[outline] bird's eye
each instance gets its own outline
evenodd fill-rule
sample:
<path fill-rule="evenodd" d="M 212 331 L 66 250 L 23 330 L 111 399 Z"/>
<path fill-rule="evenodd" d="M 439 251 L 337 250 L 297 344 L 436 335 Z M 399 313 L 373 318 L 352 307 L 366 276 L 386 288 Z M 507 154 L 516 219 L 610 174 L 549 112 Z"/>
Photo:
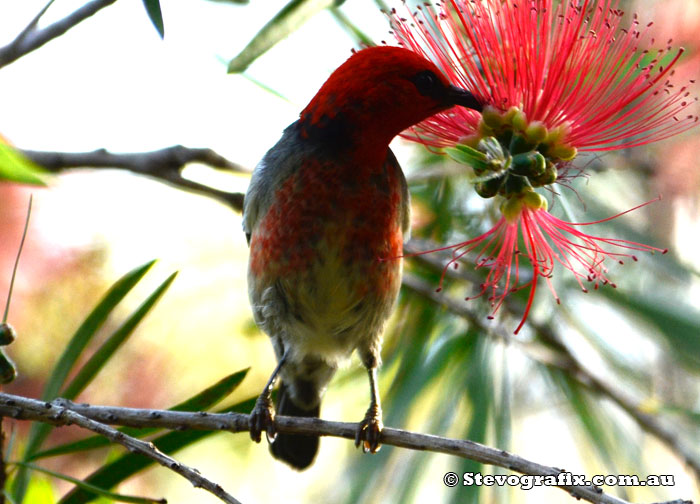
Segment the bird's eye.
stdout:
<path fill-rule="evenodd" d="M 430 70 L 426 70 L 419 73 L 413 77 L 412 81 L 415 85 L 419 93 L 426 96 L 430 96 L 435 94 L 441 86 L 440 85 L 440 81 L 436 75 Z"/>

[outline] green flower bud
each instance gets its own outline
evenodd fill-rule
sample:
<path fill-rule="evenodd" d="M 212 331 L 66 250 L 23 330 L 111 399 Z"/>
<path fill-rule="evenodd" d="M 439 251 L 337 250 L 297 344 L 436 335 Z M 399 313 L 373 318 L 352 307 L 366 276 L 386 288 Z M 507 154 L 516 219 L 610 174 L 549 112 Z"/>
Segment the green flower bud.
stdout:
<path fill-rule="evenodd" d="M 523 200 L 519 197 L 511 197 L 502 202 L 500 209 L 501 213 L 508 222 L 512 222 L 518 219 L 522 211 L 523 205 Z"/>
<path fill-rule="evenodd" d="M 548 154 L 552 157 L 565 161 L 569 161 L 575 158 L 577 154 L 577 148 L 563 144 L 555 144 L 549 148 Z"/>
<path fill-rule="evenodd" d="M 517 154 L 512 157 L 510 169 L 514 174 L 530 177 L 536 177 L 543 174 L 546 169 L 546 160 L 539 152 L 533 151 Z"/>
<path fill-rule="evenodd" d="M 505 179 L 505 175 L 485 181 L 476 183 L 475 186 L 476 193 L 480 196 L 484 198 L 490 198 L 495 196 L 498 194 Z"/>
<path fill-rule="evenodd" d="M 501 189 L 501 193 L 508 198 L 522 194 L 528 191 L 532 191 L 532 187 L 527 177 L 513 174 L 509 174 L 506 179 Z"/>
<path fill-rule="evenodd" d="M 496 108 L 490 105 L 484 107 L 482 114 L 482 121 L 488 126 L 493 129 L 499 129 L 503 124 L 503 119 L 502 112 Z"/>
<path fill-rule="evenodd" d="M 548 205 L 547 201 L 543 196 L 536 192 L 531 191 L 526 193 L 522 196 L 523 204 L 528 208 L 532 210 L 541 210 L 539 209 L 548 210 Z"/>
<path fill-rule="evenodd" d="M 548 131 L 548 133 L 543 143 L 551 144 L 549 145 L 562 143 L 563 139 L 567 136 L 569 132 L 569 128 L 568 124 L 564 124 L 557 127 Z"/>
<path fill-rule="evenodd" d="M 510 153 L 514 155 L 527 152 L 532 151 L 536 144 L 533 144 L 531 141 L 521 134 L 514 134 L 511 139 L 509 145 L 509 149 Z"/>
<path fill-rule="evenodd" d="M 528 139 L 535 144 L 538 144 L 544 141 L 547 136 L 548 131 L 545 125 L 540 121 L 532 121 L 525 130 L 525 134 Z"/>
<path fill-rule="evenodd" d="M 554 183 L 557 179 L 557 169 L 555 164 L 547 160 L 545 170 L 541 175 L 533 177 L 529 177 L 531 182 L 534 187 L 539 187 L 547 185 Z"/>
<path fill-rule="evenodd" d="M 512 125 L 514 130 L 522 132 L 526 130 L 528 125 L 526 115 L 522 110 L 518 109 L 517 113 L 513 115 L 512 121 Z"/>
<path fill-rule="evenodd" d="M 513 106 L 508 109 L 508 110 L 503 116 L 503 123 L 505 124 L 512 125 L 513 123 L 514 118 L 520 111 L 519 107 Z"/>

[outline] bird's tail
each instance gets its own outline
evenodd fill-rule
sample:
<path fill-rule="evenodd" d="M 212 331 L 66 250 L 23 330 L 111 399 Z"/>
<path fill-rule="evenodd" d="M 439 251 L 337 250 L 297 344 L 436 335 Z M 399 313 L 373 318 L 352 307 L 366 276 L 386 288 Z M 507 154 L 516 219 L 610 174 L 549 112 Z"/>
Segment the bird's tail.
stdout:
<path fill-rule="evenodd" d="M 288 464 L 295 469 L 302 470 L 311 465 L 316 455 L 319 445 L 319 438 L 316 436 L 310 436 L 278 433 L 274 441 L 270 445 L 270 450 L 274 457 Z M 320 404 L 309 410 L 301 408 L 292 402 L 287 386 L 281 382 L 278 390 L 276 411 L 276 415 L 319 418 L 320 413 Z"/>

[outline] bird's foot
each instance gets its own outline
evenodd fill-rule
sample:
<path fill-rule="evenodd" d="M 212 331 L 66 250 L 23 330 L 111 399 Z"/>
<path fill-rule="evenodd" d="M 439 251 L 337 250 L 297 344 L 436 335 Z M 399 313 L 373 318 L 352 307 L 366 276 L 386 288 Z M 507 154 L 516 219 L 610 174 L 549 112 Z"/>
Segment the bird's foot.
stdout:
<path fill-rule="evenodd" d="M 249 430 L 251 439 L 257 443 L 261 442 L 261 434 L 264 430 L 269 443 L 275 440 L 276 434 L 275 423 L 274 419 L 275 415 L 270 396 L 263 393 L 258 398 L 253 409 L 250 414 L 249 419 Z"/>
<path fill-rule="evenodd" d="M 380 407 L 376 404 L 371 404 L 363 420 L 358 427 L 355 438 L 355 446 L 358 447 L 362 444 L 363 453 L 376 453 L 381 448 L 380 440 L 383 427 L 382 418 L 382 412 Z"/>

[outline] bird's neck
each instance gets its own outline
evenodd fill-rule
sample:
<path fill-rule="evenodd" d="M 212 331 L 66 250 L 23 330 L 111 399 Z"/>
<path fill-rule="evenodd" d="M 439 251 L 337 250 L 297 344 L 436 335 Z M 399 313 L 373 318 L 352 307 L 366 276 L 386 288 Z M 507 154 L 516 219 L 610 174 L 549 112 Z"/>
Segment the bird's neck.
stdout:
<path fill-rule="evenodd" d="M 299 134 L 303 141 L 313 142 L 330 155 L 340 157 L 348 161 L 348 164 L 356 166 L 382 166 L 387 156 L 389 145 L 396 133 L 385 131 L 381 124 L 377 124 L 376 121 L 358 121 L 355 117 L 339 114 L 332 118 L 324 115 L 318 118 L 303 114 L 298 122 Z"/>

